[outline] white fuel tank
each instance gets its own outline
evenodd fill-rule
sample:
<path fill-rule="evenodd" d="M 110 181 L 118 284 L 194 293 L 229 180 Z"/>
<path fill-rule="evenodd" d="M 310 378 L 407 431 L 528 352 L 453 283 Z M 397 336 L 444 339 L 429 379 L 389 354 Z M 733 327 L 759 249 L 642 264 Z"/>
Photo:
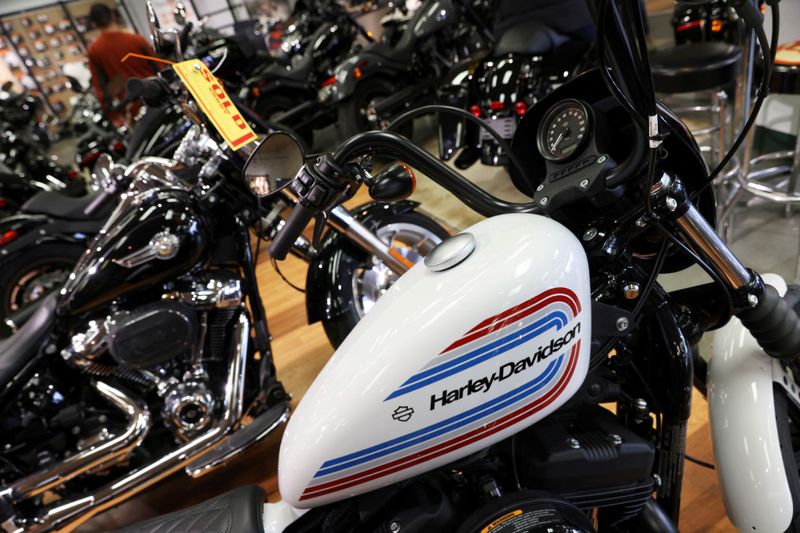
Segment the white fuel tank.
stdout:
<path fill-rule="evenodd" d="M 400 278 L 366 315 L 328 362 L 293 413 L 282 440 L 279 462 L 279 484 L 282 497 L 295 507 L 313 507 L 366 492 L 434 469 L 500 441 L 543 418 L 563 404 L 579 389 L 588 369 L 591 336 L 590 283 L 586 255 L 579 241 L 562 225 L 544 217 L 528 214 L 509 214 L 486 219 L 465 230 L 474 236 L 474 251 L 452 268 L 437 272 L 420 263 Z"/>

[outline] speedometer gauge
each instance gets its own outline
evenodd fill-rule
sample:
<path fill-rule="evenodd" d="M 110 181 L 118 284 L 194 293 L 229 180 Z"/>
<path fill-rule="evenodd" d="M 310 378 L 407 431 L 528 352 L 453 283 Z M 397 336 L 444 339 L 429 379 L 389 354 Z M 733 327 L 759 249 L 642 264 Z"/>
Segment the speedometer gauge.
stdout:
<path fill-rule="evenodd" d="M 590 129 L 590 114 L 585 104 L 577 100 L 571 99 L 561 101 L 549 110 L 540 124 L 537 138 L 538 148 L 542 156 L 552 161 L 564 161 L 580 151 L 588 140 Z"/>

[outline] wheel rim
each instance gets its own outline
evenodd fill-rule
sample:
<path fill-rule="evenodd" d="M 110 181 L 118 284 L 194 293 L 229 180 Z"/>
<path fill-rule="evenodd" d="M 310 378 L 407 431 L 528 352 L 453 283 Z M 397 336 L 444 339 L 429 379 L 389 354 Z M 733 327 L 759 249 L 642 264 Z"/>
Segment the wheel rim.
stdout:
<path fill-rule="evenodd" d="M 352 283 L 356 310 L 360 319 L 372 308 L 375 303 L 398 278 L 397 274 L 390 270 L 387 265 L 375 256 L 371 256 L 354 271 Z M 378 228 L 375 233 L 381 240 L 394 248 L 406 259 L 415 264 L 427 255 L 442 239 L 432 231 L 419 225 L 408 223 L 394 223 Z"/>
<path fill-rule="evenodd" d="M 20 310 L 29 305 L 63 284 L 71 270 L 71 264 L 65 263 L 63 264 L 53 264 L 34 268 L 22 274 L 12 285 L 6 305 L 8 312 L 12 313 Z"/>

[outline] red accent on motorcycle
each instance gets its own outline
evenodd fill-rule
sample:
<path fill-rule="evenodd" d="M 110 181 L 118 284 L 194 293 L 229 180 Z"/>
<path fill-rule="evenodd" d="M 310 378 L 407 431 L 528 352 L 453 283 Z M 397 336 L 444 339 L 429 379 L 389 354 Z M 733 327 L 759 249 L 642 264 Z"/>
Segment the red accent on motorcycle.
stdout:
<path fill-rule="evenodd" d="M 3 233 L 0 237 L 0 246 L 6 245 L 17 238 L 18 234 L 15 230 L 10 230 Z"/>
<path fill-rule="evenodd" d="M 491 101 L 489 104 L 489 108 L 494 111 L 496 111 L 504 109 L 505 105 L 503 102 L 499 101 Z"/>
<path fill-rule="evenodd" d="M 79 163 L 83 165 L 87 165 L 91 163 L 97 159 L 101 154 L 100 150 L 96 150 L 91 152 L 87 155 L 82 157 Z"/>
<path fill-rule="evenodd" d="M 479 106 L 477 105 L 471 105 L 469 109 L 470 113 L 474 116 L 478 118 L 480 118 L 481 114 L 481 110 Z"/>
<path fill-rule="evenodd" d="M 118 140 L 114 142 L 113 146 L 113 150 L 122 153 L 126 150 L 125 149 L 124 144 L 120 141 Z"/>
<path fill-rule="evenodd" d="M 252 95 L 257 98 L 260 97 L 260 91 L 258 87 L 252 87 L 251 90 Z"/>
<path fill-rule="evenodd" d="M 67 173 L 68 178 L 72 180 L 78 179 L 79 177 L 79 173 L 74 169 L 70 169 Z M 99 157 L 99 153 L 98 152 L 95 158 Z"/>
<path fill-rule="evenodd" d="M 676 27 L 676 31 L 681 32 L 679 31 L 683 31 L 704 25 L 705 20 L 699 19 L 701 20 L 697 20 L 686 23 Z"/>
<path fill-rule="evenodd" d="M 524 101 L 520 101 L 515 103 L 514 110 L 515 108 L 515 113 L 519 116 L 523 116 L 527 111 L 527 105 Z"/>
<path fill-rule="evenodd" d="M 322 82 L 321 87 L 323 88 L 335 83 L 336 79 L 336 77 L 335 76 L 331 76 L 331 77 Z"/>

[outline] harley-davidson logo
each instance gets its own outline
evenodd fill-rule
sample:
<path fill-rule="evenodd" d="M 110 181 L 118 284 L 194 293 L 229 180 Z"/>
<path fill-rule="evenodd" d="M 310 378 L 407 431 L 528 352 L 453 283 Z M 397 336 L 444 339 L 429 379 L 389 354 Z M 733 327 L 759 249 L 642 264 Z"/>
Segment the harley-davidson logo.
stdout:
<path fill-rule="evenodd" d="M 402 422 L 407 422 L 411 418 L 414 413 L 413 408 L 406 406 L 399 406 L 393 411 L 392 418 L 395 420 Z"/>
<path fill-rule="evenodd" d="M 485 393 L 489 391 L 495 383 L 501 382 L 532 367 L 538 363 L 557 353 L 573 341 L 580 332 L 581 325 L 580 321 L 562 337 L 553 339 L 546 346 L 539 346 L 535 353 L 516 362 L 511 361 L 500 366 L 498 370 L 487 376 L 476 379 L 469 379 L 467 383 L 458 388 L 443 391 L 439 394 L 432 394 L 430 398 L 430 410 L 432 411 L 439 407 L 447 405 L 470 395 L 481 392 Z"/>

